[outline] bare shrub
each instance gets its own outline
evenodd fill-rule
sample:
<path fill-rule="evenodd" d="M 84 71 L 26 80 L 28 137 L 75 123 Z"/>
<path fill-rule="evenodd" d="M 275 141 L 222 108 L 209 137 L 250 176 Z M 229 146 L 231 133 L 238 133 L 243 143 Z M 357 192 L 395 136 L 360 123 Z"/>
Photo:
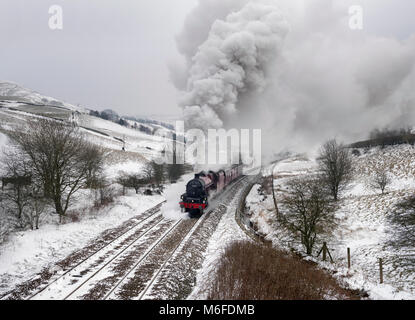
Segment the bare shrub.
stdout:
<path fill-rule="evenodd" d="M 95 209 L 99 209 L 107 206 L 114 202 L 115 196 L 116 198 L 116 191 L 114 187 L 107 184 L 102 184 L 99 189 L 95 190 L 95 196 L 94 207 Z"/>
<path fill-rule="evenodd" d="M 357 149 L 355 149 L 352 151 L 352 155 L 356 157 L 360 157 L 361 156 L 361 152 Z"/>
<path fill-rule="evenodd" d="M 40 191 L 41 190 L 33 186 L 31 196 L 31 209 L 29 212 L 28 219 L 30 222 L 30 226 L 32 230 L 36 229 L 37 230 L 39 229 L 39 225 L 40 219 L 43 214 L 45 211 L 46 207 L 50 204 L 48 199 L 45 198 Z"/>
<path fill-rule="evenodd" d="M 399 249 L 403 247 L 415 247 L 415 195 L 401 201 L 396 207 L 392 215 L 389 216 L 389 221 L 393 228 L 395 233 L 394 237 L 391 237 L 390 244 Z"/>
<path fill-rule="evenodd" d="M 381 191 L 383 195 L 385 192 L 386 188 L 392 181 L 386 169 L 379 168 L 381 169 L 375 169 L 373 174 L 370 179 L 369 184 L 373 189 L 377 189 Z"/>
<path fill-rule="evenodd" d="M 150 183 L 159 186 L 163 184 L 165 180 L 165 167 L 163 164 L 159 164 L 155 161 L 152 161 L 146 165 L 144 169 L 144 173 L 146 178 L 149 182 Z"/>
<path fill-rule="evenodd" d="M 167 176 L 171 184 L 172 183 L 176 183 L 185 172 L 185 165 L 181 164 L 177 164 L 176 163 L 168 165 L 167 166 Z"/>
<path fill-rule="evenodd" d="M 411 196 L 401 200 L 396 206 L 392 213 L 387 216 L 388 222 L 387 232 L 391 234 L 386 244 L 398 253 L 407 252 L 410 254 L 398 254 L 392 259 L 391 264 L 393 268 L 405 268 L 406 272 L 415 272 L 415 255 L 409 253 L 414 252 L 415 244 L 415 196 Z"/>
<path fill-rule="evenodd" d="M 123 185 L 123 194 L 125 194 L 125 189 L 130 189 L 130 188 L 135 190 L 136 194 L 138 194 L 141 188 L 143 188 L 147 185 L 149 184 L 150 180 L 146 177 L 141 177 L 143 176 L 137 174 L 133 174 L 127 175 L 128 174 L 124 174 L 120 176 L 119 176 L 117 180 L 117 184 L 118 182 L 122 187 Z"/>
<path fill-rule="evenodd" d="M 321 300 L 329 298 L 349 299 L 356 298 L 353 293 L 343 288 L 329 275 L 313 264 L 302 260 L 297 257 L 285 254 L 270 247 L 249 242 L 237 242 L 227 248 L 217 269 L 216 278 L 209 291 L 209 300 Z"/>
<path fill-rule="evenodd" d="M 9 215 L 8 215 L 4 206 L 1 195 L 0 196 L 0 244 L 7 239 L 8 235 L 12 232 L 14 227 L 12 225 Z"/>
<path fill-rule="evenodd" d="M 321 179 L 317 178 L 299 178 L 291 180 L 287 185 L 288 191 L 281 201 L 279 219 L 283 226 L 292 233 L 295 238 L 299 239 L 304 247 L 307 254 L 311 256 L 315 244 L 318 238 L 329 233 L 334 228 L 334 207 L 329 199 L 329 195 Z"/>
<path fill-rule="evenodd" d="M 320 154 L 318 158 L 319 162 L 319 167 L 323 175 L 325 183 L 327 184 L 335 201 L 337 201 L 341 190 L 346 186 L 351 177 L 352 169 L 352 162 L 349 150 L 341 144 L 340 144 L 335 140 L 330 140 L 324 144 L 320 151 Z"/>
<path fill-rule="evenodd" d="M 68 212 L 67 217 L 72 223 L 80 222 L 81 218 L 80 217 L 80 213 L 78 212 Z"/>
<path fill-rule="evenodd" d="M 36 197 L 39 184 L 33 174 L 29 159 L 19 150 L 11 147 L 9 150 L 5 150 L 1 160 L 3 165 L 5 168 L 5 176 L 2 180 L 2 193 L 3 205 L 7 214 L 14 218 L 14 227 L 23 229 L 29 226 L 34 230 L 35 224 L 38 229 L 38 220 L 43 210 L 39 204 Z"/>

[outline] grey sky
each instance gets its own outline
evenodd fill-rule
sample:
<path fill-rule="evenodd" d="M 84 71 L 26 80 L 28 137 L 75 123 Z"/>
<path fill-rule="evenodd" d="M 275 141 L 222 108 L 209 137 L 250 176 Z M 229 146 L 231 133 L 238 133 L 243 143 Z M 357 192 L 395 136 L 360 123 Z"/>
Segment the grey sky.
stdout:
<path fill-rule="evenodd" d="M 168 64 L 176 63 L 179 59 L 174 38 L 181 30 L 186 16 L 196 4 L 198 0 L 65 0 L 1 0 L 0 5 L 0 79 L 14 81 L 26 87 L 71 103 L 97 109 L 112 108 L 123 114 L 176 114 L 181 111 L 177 106 L 178 93 L 169 79 Z M 366 16 L 365 25 L 367 32 L 396 37 L 403 40 L 414 33 L 415 28 L 412 16 L 415 11 L 415 2 L 411 0 L 354 0 L 351 4 L 363 4 Z M 51 31 L 48 27 L 48 8 L 54 4 L 62 5 L 64 12 L 64 29 L 60 31 Z"/>

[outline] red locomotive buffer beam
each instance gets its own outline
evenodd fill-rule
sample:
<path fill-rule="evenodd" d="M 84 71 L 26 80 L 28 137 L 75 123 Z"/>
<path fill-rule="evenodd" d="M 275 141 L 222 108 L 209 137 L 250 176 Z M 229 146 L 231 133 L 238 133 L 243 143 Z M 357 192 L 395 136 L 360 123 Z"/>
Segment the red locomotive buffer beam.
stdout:
<path fill-rule="evenodd" d="M 180 205 L 185 208 L 188 209 L 198 209 L 203 208 L 201 209 L 206 209 L 207 205 L 206 204 L 190 203 L 181 202 Z"/>

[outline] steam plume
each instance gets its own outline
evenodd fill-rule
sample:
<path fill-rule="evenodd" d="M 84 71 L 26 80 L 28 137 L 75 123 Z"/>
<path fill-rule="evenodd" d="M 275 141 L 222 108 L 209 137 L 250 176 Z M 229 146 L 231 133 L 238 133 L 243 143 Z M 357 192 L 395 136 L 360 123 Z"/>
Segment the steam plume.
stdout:
<path fill-rule="evenodd" d="M 176 74 L 176 79 L 187 79 L 186 87 L 177 81 L 177 86 L 184 91 L 183 108 L 188 127 L 209 128 L 226 127 L 263 129 L 263 151 L 279 151 L 289 148 L 298 151 L 313 151 L 326 139 L 335 137 L 348 142 L 365 138 L 372 129 L 385 126 L 394 127 L 415 125 L 415 34 L 411 37 L 404 39 L 376 35 L 365 31 L 354 31 L 349 28 L 348 4 L 341 0 L 256 0 L 246 1 L 218 0 L 200 0 L 198 6 L 189 16 L 183 32 L 178 38 L 179 47 L 186 59 L 187 67 L 181 75 Z"/>
<path fill-rule="evenodd" d="M 234 115 L 241 92 L 253 91 L 259 91 L 264 89 L 266 82 L 265 72 L 268 64 L 276 55 L 288 30 L 286 23 L 276 6 L 250 2 L 243 7 L 240 11 L 231 13 L 223 20 L 216 20 L 213 24 L 207 39 L 199 48 L 192 60 L 192 65 L 190 69 L 187 90 L 183 100 L 184 110 L 188 126 L 206 129 L 222 127 L 226 120 Z"/>

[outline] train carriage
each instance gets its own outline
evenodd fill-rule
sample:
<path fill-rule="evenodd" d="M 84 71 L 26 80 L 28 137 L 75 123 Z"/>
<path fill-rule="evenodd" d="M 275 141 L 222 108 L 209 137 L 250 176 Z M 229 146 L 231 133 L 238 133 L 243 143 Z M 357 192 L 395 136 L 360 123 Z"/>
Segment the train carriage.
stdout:
<path fill-rule="evenodd" d="M 242 165 L 239 165 L 227 170 L 221 170 L 217 172 L 211 171 L 207 173 L 203 172 L 196 174 L 194 179 L 189 181 L 186 186 L 186 192 L 181 197 L 180 206 L 183 212 L 188 212 L 191 216 L 202 215 L 204 211 L 209 205 L 209 198 L 214 194 L 219 194 L 230 184 L 241 176 L 243 171 Z"/>

